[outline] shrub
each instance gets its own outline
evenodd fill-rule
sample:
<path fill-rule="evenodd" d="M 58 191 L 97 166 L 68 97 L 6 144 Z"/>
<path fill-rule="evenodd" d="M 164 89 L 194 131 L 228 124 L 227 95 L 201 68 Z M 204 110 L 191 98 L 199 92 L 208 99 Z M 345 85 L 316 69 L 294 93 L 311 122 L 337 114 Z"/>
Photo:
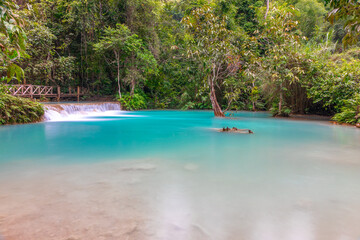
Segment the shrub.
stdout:
<path fill-rule="evenodd" d="M 0 125 L 7 124 L 13 124 L 39 122 L 44 114 L 44 110 L 41 104 L 37 103 L 25 98 L 17 97 L 2 93 L 0 93 Z"/>
<path fill-rule="evenodd" d="M 136 93 L 132 95 L 132 96 L 128 94 L 122 96 L 121 100 L 120 98 L 119 100 L 121 104 L 121 108 L 125 110 L 135 110 L 146 109 L 147 107 L 147 103 L 145 97 L 137 93 Z"/>
<path fill-rule="evenodd" d="M 355 124 L 360 122 L 360 111 L 359 113 L 360 107 L 360 94 L 356 94 L 353 99 L 351 99 L 345 100 L 345 105 L 341 110 L 341 112 L 336 114 L 332 119 L 338 122 L 343 123 Z"/>
<path fill-rule="evenodd" d="M 281 114 L 279 114 L 279 110 L 278 105 L 279 104 L 273 103 L 272 107 L 270 108 L 270 112 L 271 112 L 273 116 L 288 117 L 289 117 L 292 111 L 291 109 L 285 106 L 282 107 Z"/>
<path fill-rule="evenodd" d="M 359 120 L 355 118 L 357 114 L 356 113 L 354 110 L 346 108 L 345 107 L 341 113 L 337 113 L 332 119 L 338 122 L 343 123 L 356 124 L 358 121 Z"/>

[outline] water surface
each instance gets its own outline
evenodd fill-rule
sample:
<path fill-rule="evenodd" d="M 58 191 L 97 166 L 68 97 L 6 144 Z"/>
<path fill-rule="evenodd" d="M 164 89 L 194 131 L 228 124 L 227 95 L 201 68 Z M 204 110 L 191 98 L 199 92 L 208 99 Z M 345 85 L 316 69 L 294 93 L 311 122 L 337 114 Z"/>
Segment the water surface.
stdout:
<path fill-rule="evenodd" d="M 360 239 L 360 133 L 357 129 L 330 125 L 325 122 L 307 121 L 293 121 L 272 118 L 266 113 L 236 113 L 233 118 L 222 119 L 214 118 L 212 112 L 196 111 L 148 111 L 130 112 L 111 111 L 103 113 L 91 114 L 82 118 L 25 125 L 0 127 L 0 233 L 7 239 L 250 239 L 305 239 Z M 224 126 L 251 129 L 255 134 L 220 133 L 215 130 Z"/>

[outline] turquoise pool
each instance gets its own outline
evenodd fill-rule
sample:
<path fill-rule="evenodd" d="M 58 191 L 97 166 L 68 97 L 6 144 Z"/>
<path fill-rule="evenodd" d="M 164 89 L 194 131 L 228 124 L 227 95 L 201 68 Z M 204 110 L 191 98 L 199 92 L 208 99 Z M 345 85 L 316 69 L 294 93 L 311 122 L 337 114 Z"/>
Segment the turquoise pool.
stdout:
<path fill-rule="evenodd" d="M 132 112 L 111 111 L 98 114 L 91 114 L 75 120 L 66 119 L 35 124 L 0 127 L 0 234 L 6 239 L 86 239 L 266 239 L 327 239 L 360 239 L 360 131 L 353 128 L 330 125 L 326 122 L 312 121 L 296 121 L 271 118 L 268 113 L 239 112 L 226 119 L 214 118 L 211 111 L 144 111 Z M 255 134 L 220 133 L 215 130 L 226 126 L 251 129 Z"/>

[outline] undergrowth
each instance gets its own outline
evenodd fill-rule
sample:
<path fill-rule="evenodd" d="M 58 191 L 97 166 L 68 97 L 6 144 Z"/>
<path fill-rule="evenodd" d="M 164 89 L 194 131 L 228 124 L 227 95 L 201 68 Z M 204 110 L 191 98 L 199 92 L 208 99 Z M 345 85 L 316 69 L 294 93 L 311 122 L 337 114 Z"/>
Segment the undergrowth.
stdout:
<path fill-rule="evenodd" d="M 44 114 L 44 110 L 41 104 L 27 99 L 6 94 L 0 92 L 0 125 L 9 124 L 14 124 L 29 123 L 36 122 L 40 121 Z"/>

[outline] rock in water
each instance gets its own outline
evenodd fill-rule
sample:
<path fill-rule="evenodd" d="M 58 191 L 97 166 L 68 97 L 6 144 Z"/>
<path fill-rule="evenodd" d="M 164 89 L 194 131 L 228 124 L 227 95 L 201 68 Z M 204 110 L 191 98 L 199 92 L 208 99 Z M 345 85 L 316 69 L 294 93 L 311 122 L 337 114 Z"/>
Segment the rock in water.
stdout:
<path fill-rule="evenodd" d="M 235 127 L 231 128 L 227 127 L 222 127 L 224 128 L 220 129 L 220 132 L 229 132 L 236 133 L 249 134 L 253 134 L 253 131 L 249 129 L 239 129 Z"/>
<path fill-rule="evenodd" d="M 357 123 L 356 126 L 358 128 L 360 128 L 360 123 Z"/>

